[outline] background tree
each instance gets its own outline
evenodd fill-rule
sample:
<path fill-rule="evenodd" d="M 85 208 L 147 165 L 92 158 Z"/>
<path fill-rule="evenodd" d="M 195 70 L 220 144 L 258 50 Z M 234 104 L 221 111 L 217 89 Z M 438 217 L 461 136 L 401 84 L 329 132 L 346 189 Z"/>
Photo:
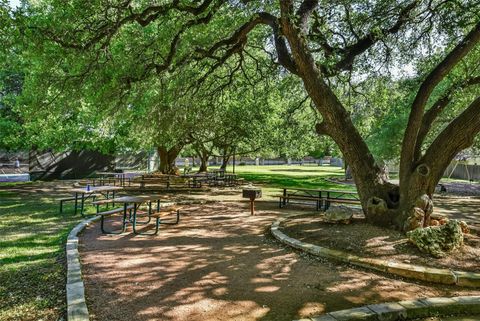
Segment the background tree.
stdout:
<path fill-rule="evenodd" d="M 17 97 L 21 94 L 23 82 L 23 74 L 21 68 L 21 58 L 15 49 L 18 39 L 20 39 L 18 32 L 14 24 L 14 14 L 8 5 L 8 1 L 0 1 L 0 41 L 2 45 L 0 49 L 0 149 L 13 150 L 22 148 L 26 142 L 21 138 L 23 133 L 21 117 L 16 109 L 15 102 Z"/>

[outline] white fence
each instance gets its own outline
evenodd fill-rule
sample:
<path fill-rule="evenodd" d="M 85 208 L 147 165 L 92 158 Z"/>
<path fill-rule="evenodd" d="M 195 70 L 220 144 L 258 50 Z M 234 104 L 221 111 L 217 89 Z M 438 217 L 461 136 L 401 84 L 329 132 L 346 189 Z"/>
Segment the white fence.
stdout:
<path fill-rule="evenodd" d="M 461 162 L 453 161 L 447 168 L 444 174 L 444 177 L 448 177 L 458 179 L 470 180 L 475 181 L 480 181 L 480 165 L 474 164 L 466 164 L 465 162 Z"/>

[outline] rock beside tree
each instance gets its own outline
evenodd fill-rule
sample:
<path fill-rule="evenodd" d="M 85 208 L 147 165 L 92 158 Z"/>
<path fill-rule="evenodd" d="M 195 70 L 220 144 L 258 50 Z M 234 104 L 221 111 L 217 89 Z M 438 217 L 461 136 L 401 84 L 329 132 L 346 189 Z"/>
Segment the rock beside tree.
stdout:
<path fill-rule="evenodd" d="M 463 222 L 456 220 L 450 220 L 444 225 L 436 226 L 432 226 L 424 228 L 420 228 L 407 232 L 407 236 L 411 242 L 417 246 L 422 251 L 430 254 L 436 257 L 443 257 L 462 246 L 464 241 L 462 229 Z"/>
<path fill-rule="evenodd" d="M 330 207 L 325 213 L 325 221 L 329 223 L 331 223 L 350 224 L 354 213 L 354 211 L 350 208 L 343 206 L 337 206 L 333 207 Z"/>

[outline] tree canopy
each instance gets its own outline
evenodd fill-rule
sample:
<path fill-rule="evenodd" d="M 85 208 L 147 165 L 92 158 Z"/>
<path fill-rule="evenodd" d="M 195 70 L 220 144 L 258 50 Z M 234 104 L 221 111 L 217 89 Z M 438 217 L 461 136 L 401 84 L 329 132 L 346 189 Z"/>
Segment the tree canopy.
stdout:
<path fill-rule="evenodd" d="M 22 119 L 30 124 L 26 131 L 44 130 L 46 137 L 56 121 L 61 125 L 55 138 L 71 136 L 81 142 L 97 140 L 96 144 L 118 139 L 116 131 L 127 127 L 138 116 L 150 116 L 144 109 L 162 105 L 164 111 L 196 101 L 201 115 L 211 112 L 203 102 L 216 99 L 235 85 L 239 78 L 260 91 L 270 88 L 262 83 L 282 84 L 289 76 L 293 85 L 302 84 L 296 96 L 305 108 L 292 119 L 298 121 L 308 115 L 308 106 L 313 106 L 316 133 L 332 138 L 351 167 L 367 218 L 380 224 L 393 224 L 402 229 L 411 230 L 429 216 L 432 193 L 446 166 L 456 154 L 472 145 L 480 129 L 480 97 L 478 88 L 480 27 L 479 1 L 408 0 L 336 1 L 304 0 L 261 1 L 179 0 L 152 2 L 127 0 L 109 1 L 81 1 L 39 0 L 25 5 L 16 12 L 15 27 L 25 40 L 20 45 L 24 67 L 23 90 L 20 102 Z M 374 155 L 400 156 L 400 184 L 396 186 L 388 182 Z M 152 122 L 150 139 L 160 132 L 172 142 L 170 134 L 188 126 L 177 126 L 163 126 Z M 184 115 L 193 117 L 193 123 L 203 123 L 195 112 Z M 390 146 L 385 138 L 378 144 L 382 132 L 392 139 Z M 211 132 L 199 140 L 214 140 Z M 288 119 L 288 113 L 270 110 Z M 169 94 L 158 94 L 166 88 Z M 289 100 L 283 92 L 279 97 Z M 117 114 L 123 117 L 104 117 Z"/>

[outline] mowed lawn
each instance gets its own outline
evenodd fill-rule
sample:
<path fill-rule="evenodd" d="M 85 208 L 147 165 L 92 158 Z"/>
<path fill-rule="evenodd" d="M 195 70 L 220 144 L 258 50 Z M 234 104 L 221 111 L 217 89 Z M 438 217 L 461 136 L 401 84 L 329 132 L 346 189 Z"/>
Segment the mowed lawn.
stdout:
<path fill-rule="evenodd" d="M 282 188 L 299 188 L 355 190 L 355 186 L 344 184 L 339 184 L 326 179 L 331 178 L 336 178 L 340 180 L 344 177 L 344 169 L 339 167 L 329 166 L 305 165 L 278 165 L 252 166 L 248 166 L 235 166 L 235 172 L 239 177 L 244 178 L 247 183 L 250 182 L 257 185 L 261 185 L 264 189 L 263 194 L 269 196 L 274 195 L 278 195 Z M 228 173 L 232 171 L 232 165 L 227 168 Z"/>
<path fill-rule="evenodd" d="M 0 188 L 0 320 L 4 321 L 35 320 L 52 321 L 65 319 L 66 304 L 65 299 L 65 280 L 66 276 L 64 246 L 68 233 L 81 219 L 79 215 L 73 217 L 71 205 L 66 207 L 68 214 L 59 215 L 59 208 L 51 187 L 45 188 L 45 183 L 27 183 L 7 184 L 1 183 Z"/>
<path fill-rule="evenodd" d="M 66 275 L 64 243 L 69 232 L 81 219 L 80 215 L 73 216 L 72 203 L 66 205 L 64 215 L 59 214 L 59 204 L 57 199 L 66 195 L 55 191 L 60 182 L 35 182 L 10 184 L 0 183 L 0 321 L 28 321 L 32 320 L 54 321 L 66 319 L 65 284 Z M 293 166 L 236 166 L 236 173 L 248 182 L 262 186 L 265 196 L 278 194 L 282 187 L 349 189 L 354 187 L 332 183 L 324 179 L 331 177 L 343 177 L 343 170 L 337 167 L 323 166 L 291 165 Z M 93 214 L 95 209 L 88 206 L 88 213 Z M 233 170 L 229 166 L 228 171 Z"/>

